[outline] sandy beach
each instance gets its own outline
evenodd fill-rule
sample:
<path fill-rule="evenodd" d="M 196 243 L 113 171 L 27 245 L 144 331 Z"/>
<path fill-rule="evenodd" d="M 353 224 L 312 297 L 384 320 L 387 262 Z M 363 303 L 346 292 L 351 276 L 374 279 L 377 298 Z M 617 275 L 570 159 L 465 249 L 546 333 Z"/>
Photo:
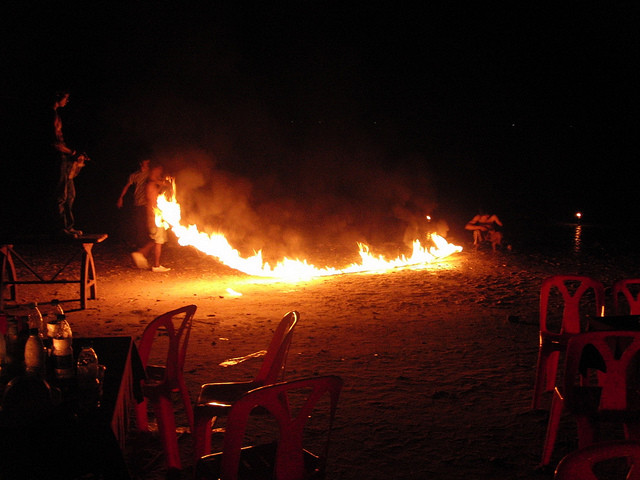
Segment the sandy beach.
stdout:
<path fill-rule="evenodd" d="M 298 310 L 302 317 L 295 331 L 287 365 L 289 379 L 334 373 L 344 379 L 330 455 L 327 479 L 537 479 L 552 478 L 552 472 L 538 470 L 547 417 L 546 411 L 530 411 L 538 342 L 538 293 L 542 278 L 559 273 L 591 274 L 610 286 L 615 279 L 632 275 L 633 262 L 615 266 L 608 258 L 599 263 L 568 256 L 563 261 L 515 252 L 475 251 L 466 244 L 463 252 L 420 270 L 403 269 L 383 274 L 344 275 L 296 283 L 270 282 L 243 275 L 188 247 L 166 245 L 162 262 L 173 270 L 160 274 L 133 268 L 125 245 L 111 239 L 94 249 L 98 280 L 98 299 L 89 301 L 87 310 L 74 311 L 75 304 L 68 304 L 68 317 L 75 335 L 129 335 L 138 338 L 147 323 L 159 314 L 193 302 L 197 307 L 184 374 L 194 400 L 203 382 L 250 380 L 260 367 L 260 356 L 225 368 L 218 364 L 265 349 L 280 318 L 289 310 Z M 135 479 L 162 478 L 166 472 L 158 439 L 133 435 L 128 448 L 130 468 Z M 19 302 L 69 296 L 69 286 L 28 287 L 19 288 Z M 562 425 L 554 457 L 554 464 L 577 446 L 573 424 L 568 420 Z M 183 478 L 191 478 L 191 436 L 183 427 L 180 441 L 185 467 Z"/>

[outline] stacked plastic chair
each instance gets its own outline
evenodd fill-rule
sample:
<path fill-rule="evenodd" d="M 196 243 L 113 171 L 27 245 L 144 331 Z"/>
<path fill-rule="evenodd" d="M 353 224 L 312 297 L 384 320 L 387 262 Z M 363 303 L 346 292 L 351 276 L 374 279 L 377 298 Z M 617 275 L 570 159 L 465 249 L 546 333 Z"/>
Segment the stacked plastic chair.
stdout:
<path fill-rule="evenodd" d="M 189 305 L 161 315 L 148 324 L 144 331 L 138 346 L 139 355 L 146 372 L 146 379 L 141 383 L 145 400 L 136 406 L 136 414 L 138 430 L 149 431 L 148 410 L 149 406 L 153 409 L 161 436 L 169 470 L 182 469 L 179 452 L 172 394 L 178 392 L 181 398 L 191 431 L 194 425 L 192 405 L 183 374 L 189 337 L 197 305 Z M 150 364 L 151 359 L 162 360 L 162 364 Z"/>
<path fill-rule="evenodd" d="M 217 417 L 226 414 L 237 399 L 247 392 L 259 387 L 275 383 L 283 379 L 289 348 L 292 340 L 293 330 L 301 315 L 296 311 L 291 311 L 282 318 L 273 336 L 258 374 L 253 380 L 245 382 L 208 383 L 201 386 L 201 390 L 196 404 L 194 408 L 194 452 L 197 459 L 211 452 L 211 429 Z"/>
<path fill-rule="evenodd" d="M 536 376 L 532 404 L 533 409 L 539 408 L 542 394 L 553 390 L 555 386 L 560 353 L 565 351 L 568 339 L 582 331 L 581 323 L 586 315 L 601 316 L 603 311 L 604 301 L 604 287 L 601 282 L 587 276 L 569 275 L 555 275 L 544 280 L 541 287 L 539 320 L 540 324 L 539 341 L 539 352 L 536 371 Z M 553 291 L 558 291 L 562 297 L 563 305 L 561 324 L 559 331 L 553 331 L 548 324 L 548 319 L 550 298 Z M 593 291 L 594 299 L 591 310 L 587 312 L 581 312 L 581 301 L 588 291 Z"/>
<path fill-rule="evenodd" d="M 563 384 L 555 388 L 549 416 L 548 426 L 542 456 L 542 465 L 546 466 L 550 463 L 563 411 L 568 411 L 575 418 L 577 425 L 579 449 L 594 444 L 598 439 L 596 433 L 601 422 L 612 422 L 623 425 L 627 439 L 639 440 L 640 436 L 640 383 L 637 370 L 640 348 L 640 331 L 599 331 L 576 335 L 569 340 L 566 355 L 566 365 Z"/>

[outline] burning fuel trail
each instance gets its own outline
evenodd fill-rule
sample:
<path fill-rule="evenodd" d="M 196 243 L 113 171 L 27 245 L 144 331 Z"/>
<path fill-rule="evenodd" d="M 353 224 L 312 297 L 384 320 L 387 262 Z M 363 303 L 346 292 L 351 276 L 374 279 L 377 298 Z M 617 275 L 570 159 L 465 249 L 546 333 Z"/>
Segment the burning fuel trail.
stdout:
<path fill-rule="evenodd" d="M 307 262 L 307 260 L 292 259 L 285 257 L 273 266 L 263 260 L 261 250 L 251 257 L 242 257 L 238 251 L 232 247 L 222 233 L 208 233 L 200 231 L 197 226 L 193 224 L 186 226 L 182 223 L 180 204 L 176 200 L 176 184 L 172 180 L 171 199 L 162 194 L 158 198 L 158 210 L 156 214 L 156 223 L 172 230 L 178 239 L 180 245 L 193 247 L 208 255 L 215 257 L 223 264 L 253 276 L 275 278 L 287 281 L 293 281 L 318 277 L 353 273 L 374 272 L 383 272 L 397 268 L 428 265 L 455 253 L 462 251 L 462 247 L 449 243 L 442 237 L 434 233 L 427 237 L 434 246 L 423 246 L 419 239 L 414 240 L 412 254 L 408 256 L 402 255 L 390 260 L 381 255 L 372 255 L 367 245 L 358 242 L 360 263 L 354 263 L 343 268 L 327 267 L 319 268 Z"/>

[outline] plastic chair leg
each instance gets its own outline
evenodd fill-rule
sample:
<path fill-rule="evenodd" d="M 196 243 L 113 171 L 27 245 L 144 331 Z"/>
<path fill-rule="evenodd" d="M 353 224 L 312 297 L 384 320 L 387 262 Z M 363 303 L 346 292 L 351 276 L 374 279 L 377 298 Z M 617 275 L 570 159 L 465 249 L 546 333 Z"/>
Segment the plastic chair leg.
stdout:
<path fill-rule="evenodd" d="M 201 414 L 196 410 L 195 414 L 193 438 L 194 438 L 194 454 L 196 462 L 203 456 L 211 453 L 211 431 L 217 417 L 211 417 Z"/>
<path fill-rule="evenodd" d="M 548 355 L 546 365 L 547 363 L 546 374 L 546 391 L 551 391 L 555 388 L 556 384 L 557 372 L 559 361 L 559 351 L 553 351 Z"/>
<path fill-rule="evenodd" d="M 544 352 L 540 349 L 537 362 L 536 371 L 536 377 L 534 385 L 534 390 L 531 408 L 535 410 L 539 408 L 541 398 L 542 394 L 542 385 L 546 382 L 545 378 L 546 370 L 546 366 L 545 361 Z"/>
<path fill-rule="evenodd" d="M 157 419 L 159 432 L 161 437 L 166 456 L 167 465 L 169 469 L 181 469 L 181 464 L 178 445 L 174 415 L 173 404 L 172 400 L 162 395 L 160 395 L 152 401 L 155 414 Z"/>
<path fill-rule="evenodd" d="M 135 405 L 136 421 L 137 427 L 139 431 L 149 431 L 148 420 L 148 412 L 147 414 L 148 402 L 146 398 L 143 401 Z"/>
<path fill-rule="evenodd" d="M 534 387 L 534 392 L 532 402 L 532 409 L 539 409 L 542 396 L 545 392 L 553 391 L 556 385 L 557 370 L 559 359 L 559 352 L 546 350 L 544 347 L 541 347 L 538 358 L 536 370 L 536 377 Z"/>
<path fill-rule="evenodd" d="M 189 392 L 183 378 L 181 378 L 179 388 L 184 407 L 187 417 L 190 429 L 194 429 L 194 415 L 190 397 Z"/>
<path fill-rule="evenodd" d="M 557 391 L 555 391 L 554 396 L 552 400 L 548 424 L 542 455 L 542 460 L 541 462 L 542 466 L 546 466 L 550 463 L 554 448 L 563 409 L 563 401 Z"/>
<path fill-rule="evenodd" d="M 640 422 L 635 421 L 633 422 L 629 422 L 624 424 L 624 428 L 625 436 L 628 439 L 636 441 L 640 441 Z"/>
<path fill-rule="evenodd" d="M 596 438 L 596 430 L 597 426 L 588 416 L 582 415 L 576 415 L 576 419 L 578 436 L 578 448 L 584 448 L 594 443 Z"/>

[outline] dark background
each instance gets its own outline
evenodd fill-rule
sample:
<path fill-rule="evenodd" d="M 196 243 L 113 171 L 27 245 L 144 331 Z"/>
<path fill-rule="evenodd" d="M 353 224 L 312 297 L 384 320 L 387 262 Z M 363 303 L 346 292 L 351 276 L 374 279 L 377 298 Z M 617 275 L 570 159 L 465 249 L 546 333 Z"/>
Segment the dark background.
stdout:
<path fill-rule="evenodd" d="M 184 215 L 206 228 L 220 229 L 243 248 L 283 245 L 285 251 L 303 250 L 309 242 L 397 241 L 427 213 L 458 229 L 482 207 L 498 213 L 507 224 L 571 220 L 578 209 L 588 222 L 636 222 L 638 121 L 638 8 L 635 2 L 557 2 L 553 6 L 515 2 L 476 5 L 429 2 L 427 6 L 372 2 L 297 1 L 267 5 L 239 2 L 174 3 L 156 2 L 109 2 L 36 4 L 11 2 L 2 6 L 1 37 L 3 164 L 3 229 L 37 230 L 47 224 L 47 196 L 55 180 L 45 142 L 53 92 L 69 88 L 72 100 L 62 112 L 66 142 L 93 157 L 77 179 L 77 226 L 92 231 L 105 231 L 117 238 L 127 236 L 126 215 L 114 206 L 128 175 L 145 155 L 161 160 L 176 179 Z"/>

